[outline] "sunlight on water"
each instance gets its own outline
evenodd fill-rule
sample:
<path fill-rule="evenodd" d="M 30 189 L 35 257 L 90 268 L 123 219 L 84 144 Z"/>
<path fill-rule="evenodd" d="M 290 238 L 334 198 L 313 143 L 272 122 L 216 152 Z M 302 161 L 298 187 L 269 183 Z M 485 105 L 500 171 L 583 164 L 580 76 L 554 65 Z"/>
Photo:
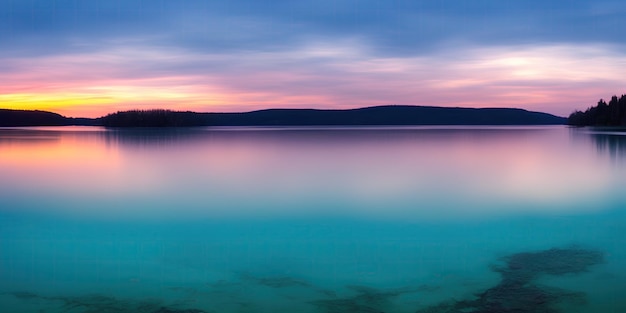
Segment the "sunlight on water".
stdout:
<path fill-rule="evenodd" d="M 0 306 L 16 312 L 441 312 L 625 312 L 626 220 L 626 136 L 621 133 L 601 133 L 562 127 L 218 128 L 108 130 L 84 127 L 0 129 Z"/>

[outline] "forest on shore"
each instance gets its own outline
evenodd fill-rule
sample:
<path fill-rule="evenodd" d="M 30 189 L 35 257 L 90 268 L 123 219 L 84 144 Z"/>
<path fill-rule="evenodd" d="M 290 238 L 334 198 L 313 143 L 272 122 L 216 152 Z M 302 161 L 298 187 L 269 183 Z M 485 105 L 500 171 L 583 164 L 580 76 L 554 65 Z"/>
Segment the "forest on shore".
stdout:
<path fill-rule="evenodd" d="M 604 99 L 600 99 L 596 106 L 593 106 L 584 111 L 576 111 L 571 114 L 568 119 L 568 124 L 574 126 L 626 126 L 626 94 L 618 98 L 615 94 L 607 104 Z"/>

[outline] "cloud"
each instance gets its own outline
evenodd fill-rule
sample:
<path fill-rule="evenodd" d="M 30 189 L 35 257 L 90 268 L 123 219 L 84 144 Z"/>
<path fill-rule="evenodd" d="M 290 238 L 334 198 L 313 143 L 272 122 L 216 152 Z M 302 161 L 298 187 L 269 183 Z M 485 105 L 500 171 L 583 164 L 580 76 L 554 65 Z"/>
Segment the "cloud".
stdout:
<path fill-rule="evenodd" d="M 272 52 L 245 51 L 227 54 L 208 54 L 177 48 L 161 48 L 149 46 L 114 46 L 98 52 L 58 55 L 33 59 L 29 57 L 11 59 L 12 67 L 2 75 L 11 79 L 0 90 L 4 102 L 24 106 L 28 104 L 35 107 L 47 101 L 48 105 L 58 105 L 64 102 L 73 107 L 95 105 L 111 104 L 109 111 L 121 109 L 166 107 L 207 111 L 236 111 L 275 107 L 347 108 L 385 104 L 405 104 L 486 107 L 521 106 L 528 109 L 540 110 L 566 115 L 576 107 L 583 108 L 597 100 L 597 94 L 609 95 L 623 85 L 622 70 L 626 65 L 626 56 L 620 54 L 618 48 L 611 46 L 591 46 L 587 47 L 560 45 L 548 46 L 477 47 L 425 56 L 378 57 L 367 44 L 356 39 L 331 42 L 310 42 L 287 50 Z"/>
<path fill-rule="evenodd" d="M 473 1 L 385 1 L 365 0 L 337 1 L 323 0 L 258 2 L 249 0 L 215 1 L 183 0 L 174 2 L 162 0 L 149 1 L 135 0 L 89 1 L 61 0 L 2 0 L 0 4 L 0 43 L 4 50 L 45 54 L 68 50 L 98 48 L 114 39 L 130 37 L 141 37 L 161 46 L 175 46 L 207 53 L 225 51 L 257 51 L 280 50 L 314 39 L 359 38 L 383 55 L 411 55 L 428 53 L 461 42 L 485 45 L 504 45 L 538 43 L 603 43 L 622 44 L 626 42 L 619 27 L 626 4 L 615 1 L 571 0 L 566 5 L 561 1 L 550 0 L 510 1 L 489 0 Z"/>
<path fill-rule="evenodd" d="M 625 40 L 619 27 L 626 5 L 619 1 L 572 0 L 565 4 L 555 0 L 503 1 L 490 0 L 472 1 L 341 1 L 319 0 L 262 2 L 249 0 L 215 1 L 186 0 L 176 1 L 114 0 L 110 1 L 42 0 L 0 0 L 0 98 L 5 106 L 36 108 L 43 106 L 76 115 L 79 109 L 91 116 L 133 107 L 165 107 L 185 109 L 239 111 L 273 106 L 341 108 L 392 103 L 457 106 L 515 106 L 565 115 L 621 90 L 625 84 L 622 72 L 626 69 Z"/>

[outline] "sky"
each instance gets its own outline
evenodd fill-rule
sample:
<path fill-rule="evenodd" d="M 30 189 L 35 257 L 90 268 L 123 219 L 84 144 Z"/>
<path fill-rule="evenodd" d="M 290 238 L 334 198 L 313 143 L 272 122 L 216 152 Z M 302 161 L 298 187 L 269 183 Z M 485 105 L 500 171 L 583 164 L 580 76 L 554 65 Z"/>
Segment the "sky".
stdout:
<path fill-rule="evenodd" d="M 154 108 L 211 112 L 234 112 L 273 108 L 307 108 L 340 109 L 392 104 L 467 107 L 516 107 L 564 116 L 596 104 L 599 99 L 626 93 L 626 1 L 620 0 L 308 0 L 232 0 L 224 1 L 176 0 L 0 0 L 0 108 L 47 110 L 74 117 L 96 117 L 121 110 Z"/>

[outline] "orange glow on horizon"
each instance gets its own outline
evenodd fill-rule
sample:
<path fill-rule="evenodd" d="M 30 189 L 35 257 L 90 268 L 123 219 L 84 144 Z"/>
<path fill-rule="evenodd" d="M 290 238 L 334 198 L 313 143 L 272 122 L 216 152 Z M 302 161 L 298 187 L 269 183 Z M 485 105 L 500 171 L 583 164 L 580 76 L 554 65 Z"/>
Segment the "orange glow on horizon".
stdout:
<path fill-rule="evenodd" d="M 236 112 L 249 111 L 266 108 L 291 107 L 295 104 L 322 103 L 328 103 L 329 99 L 323 96 L 312 96 L 282 95 L 270 93 L 254 92 L 229 93 L 207 92 L 203 94 L 198 90 L 176 86 L 169 88 L 163 87 L 111 85 L 83 88 L 83 93 L 63 93 L 59 92 L 39 93 L 20 93 L 0 94 L 0 108 L 23 110 L 41 110 L 54 112 L 70 117 L 99 117 L 119 111 L 138 109 L 168 109 L 185 111 L 214 112 Z M 250 105 L 245 103 L 255 103 Z"/>
<path fill-rule="evenodd" d="M 12 184 L 24 190 L 42 190 L 49 189 L 52 193 L 68 195 L 79 197 L 94 195 L 106 197 L 113 195 L 119 195 L 141 193 L 149 193 L 155 185 L 159 183 L 158 177 L 148 175 L 149 171 L 144 175 L 130 178 L 124 176 L 129 170 L 127 162 L 114 142 L 107 144 L 107 140 L 101 132 L 73 134 L 69 132 L 43 131 L 39 132 L 35 129 L 30 129 L 32 138 L 24 140 L 0 142 L 0 171 L 16 179 Z M 54 184 L 57 179 L 63 178 L 64 184 Z"/>
<path fill-rule="evenodd" d="M 477 48 L 469 49 L 459 56 L 456 52 L 444 52 L 430 56 L 382 57 L 368 54 L 366 45 L 357 41 L 311 44 L 289 50 L 263 53 L 236 53 L 232 55 L 196 54 L 181 50 L 155 50 L 148 47 L 128 47 L 89 53 L 10 60 L 20 70 L 6 74 L 3 78 L 6 83 L 0 87 L 0 108 L 52 111 L 70 117 L 98 117 L 118 111 L 137 109 L 163 109 L 206 112 L 242 112 L 272 108 L 300 108 L 343 109 L 392 104 L 468 107 L 514 107 L 563 115 L 594 104 L 601 97 L 608 97 L 622 88 L 624 80 L 618 64 L 625 62 L 624 58 L 612 52 L 612 47 L 541 46 Z"/>

